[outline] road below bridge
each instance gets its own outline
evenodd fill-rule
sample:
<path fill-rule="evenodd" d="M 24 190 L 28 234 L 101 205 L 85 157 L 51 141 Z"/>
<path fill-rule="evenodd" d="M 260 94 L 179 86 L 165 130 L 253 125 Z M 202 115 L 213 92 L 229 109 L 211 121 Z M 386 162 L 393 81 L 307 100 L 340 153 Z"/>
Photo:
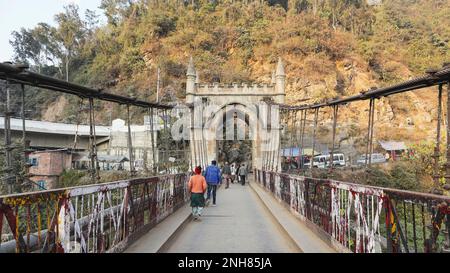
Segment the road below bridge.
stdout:
<path fill-rule="evenodd" d="M 229 189 L 221 188 L 217 194 L 217 207 L 208 206 L 203 212 L 200 222 L 191 220 L 167 242 L 160 252 L 173 253 L 297 253 L 305 251 L 289 235 L 262 201 L 260 196 L 249 185 L 231 184 Z M 126 252 L 152 252 L 152 239 L 143 237 L 128 248 Z M 287 217 L 300 224 L 284 207 L 285 213 L 283 217 Z M 328 252 L 332 250 L 326 246 L 313 252 Z M 311 232 L 302 236 L 308 237 L 307 241 L 315 239 Z M 304 252 L 310 252 L 309 248 Z"/>

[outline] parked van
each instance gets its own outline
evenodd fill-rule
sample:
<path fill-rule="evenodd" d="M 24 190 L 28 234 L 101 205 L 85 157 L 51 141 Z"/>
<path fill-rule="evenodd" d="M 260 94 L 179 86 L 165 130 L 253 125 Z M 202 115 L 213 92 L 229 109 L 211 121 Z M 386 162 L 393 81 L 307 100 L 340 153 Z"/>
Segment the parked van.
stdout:
<path fill-rule="evenodd" d="M 373 153 L 375 154 L 371 154 L 371 163 L 385 163 L 386 161 L 386 159 L 384 155 L 379 153 Z M 362 155 L 358 158 L 357 163 L 359 165 L 364 165 L 366 161 L 366 155 Z"/>
<path fill-rule="evenodd" d="M 313 167 L 316 168 L 325 168 L 329 166 L 330 156 L 331 155 L 320 155 L 315 157 L 314 158 L 313 163 Z M 333 155 L 333 166 L 338 167 L 342 167 L 346 166 L 346 163 L 344 154 L 340 153 Z M 309 167 L 311 163 L 307 163 L 306 162 L 305 167 Z"/>

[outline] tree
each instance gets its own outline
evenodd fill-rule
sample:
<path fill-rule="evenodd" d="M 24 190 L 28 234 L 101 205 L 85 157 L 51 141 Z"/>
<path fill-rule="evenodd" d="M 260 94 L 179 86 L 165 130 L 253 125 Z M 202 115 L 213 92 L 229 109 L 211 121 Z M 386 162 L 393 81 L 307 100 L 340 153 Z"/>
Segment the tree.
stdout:
<path fill-rule="evenodd" d="M 41 54 L 40 59 L 41 65 L 47 65 L 49 61 L 53 66 L 58 67 L 61 59 L 62 53 L 58 45 L 56 38 L 56 29 L 53 27 L 45 23 L 40 23 L 32 30 L 32 34 L 35 40 L 40 44 Z"/>
<path fill-rule="evenodd" d="M 34 29 L 26 29 L 22 28 L 19 32 L 15 31 L 12 34 L 13 38 L 10 42 L 14 49 L 16 61 L 28 63 L 38 67 L 38 71 L 41 72 L 42 67 L 46 65 L 50 62 L 55 66 L 57 65 L 61 56 L 61 52 L 55 38 L 56 29 L 45 23 L 39 23 Z"/>
<path fill-rule="evenodd" d="M 21 62 L 26 62 L 27 64 L 30 59 L 35 66 L 36 65 L 40 67 L 41 62 L 40 58 L 41 52 L 41 46 L 39 42 L 33 36 L 33 32 L 24 28 L 21 28 L 20 32 L 16 31 L 12 31 L 13 40 L 10 40 L 10 43 L 13 47 L 15 53 L 15 57 L 16 61 Z"/>
<path fill-rule="evenodd" d="M 85 16 L 86 20 L 85 25 L 87 32 L 89 32 L 90 35 L 92 35 L 94 30 L 95 30 L 99 22 L 99 16 L 95 13 L 97 12 L 87 9 L 85 13 Z"/>
<path fill-rule="evenodd" d="M 84 41 L 85 27 L 85 23 L 81 19 L 78 12 L 79 10 L 78 6 L 73 4 L 65 6 L 65 12 L 57 14 L 55 17 L 55 19 L 58 24 L 56 34 L 62 49 L 64 53 L 64 58 L 66 81 L 69 81 L 69 64 L 71 57 L 77 53 L 80 49 Z"/>
<path fill-rule="evenodd" d="M 128 9 L 133 3 L 133 1 L 129 0 L 102 0 L 100 6 L 101 9 L 103 9 L 108 20 L 108 24 L 112 25 L 116 27 L 117 27 L 119 23 L 125 16 Z"/>

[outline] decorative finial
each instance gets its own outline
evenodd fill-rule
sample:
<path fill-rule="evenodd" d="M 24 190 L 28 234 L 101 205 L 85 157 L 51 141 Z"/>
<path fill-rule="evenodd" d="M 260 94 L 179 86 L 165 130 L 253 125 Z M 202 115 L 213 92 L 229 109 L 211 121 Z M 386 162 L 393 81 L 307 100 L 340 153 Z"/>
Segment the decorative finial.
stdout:
<path fill-rule="evenodd" d="M 198 84 L 200 83 L 199 74 L 198 70 L 197 72 L 196 70 L 196 79 L 195 83 Z"/>
<path fill-rule="evenodd" d="M 276 83 L 276 79 L 275 75 L 276 75 L 275 71 L 272 71 L 271 80 L 271 84 L 275 84 Z"/>
<path fill-rule="evenodd" d="M 281 57 L 279 57 L 276 71 L 276 76 L 285 76 L 284 64 L 283 63 Z"/>
<path fill-rule="evenodd" d="M 196 74 L 196 73 L 193 60 L 192 56 L 191 55 L 190 60 L 188 65 L 187 74 L 185 75 L 190 76 L 194 76 L 195 78 Z"/>

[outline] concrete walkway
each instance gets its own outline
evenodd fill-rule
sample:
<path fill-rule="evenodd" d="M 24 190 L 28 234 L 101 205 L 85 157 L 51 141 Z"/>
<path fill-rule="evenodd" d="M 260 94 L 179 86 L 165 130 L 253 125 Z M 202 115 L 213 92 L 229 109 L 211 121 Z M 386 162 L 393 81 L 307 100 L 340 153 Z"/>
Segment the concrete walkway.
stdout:
<path fill-rule="evenodd" d="M 201 222 L 192 221 L 188 224 L 177 238 L 172 241 L 165 251 L 171 253 L 213 253 L 217 252 L 224 253 L 280 253 L 299 252 L 301 251 L 285 232 L 279 225 L 261 202 L 255 193 L 248 185 L 244 186 L 237 184 L 231 184 L 229 189 L 221 188 L 217 194 L 217 207 L 207 207 L 203 213 Z"/>
<path fill-rule="evenodd" d="M 323 253 L 336 252 L 333 248 L 312 231 L 302 222 L 293 215 L 260 186 L 251 181 L 251 185 L 231 184 L 229 189 L 221 188 L 217 194 L 217 207 L 208 206 L 203 212 L 202 221 L 198 222 L 189 217 L 191 208 L 187 205 L 167 218 L 129 247 L 125 252 L 132 253 L 153 253 L 157 252 L 180 253 L 284 253 L 307 252 Z"/>
<path fill-rule="evenodd" d="M 301 220 L 295 216 L 293 214 L 287 207 L 273 197 L 271 193 L 267 192 L 263 187 L 256 183 L 251 183 L 251 186 L 261 200 L 287 233 L 305 253 L 324 253 L 347 252 L 347 250 L 339 245 L 334 243 L 327 235 L 321 237 L 318 233 L 314 232 L 313 229 L 317 229 L 316 227 Z"/>

